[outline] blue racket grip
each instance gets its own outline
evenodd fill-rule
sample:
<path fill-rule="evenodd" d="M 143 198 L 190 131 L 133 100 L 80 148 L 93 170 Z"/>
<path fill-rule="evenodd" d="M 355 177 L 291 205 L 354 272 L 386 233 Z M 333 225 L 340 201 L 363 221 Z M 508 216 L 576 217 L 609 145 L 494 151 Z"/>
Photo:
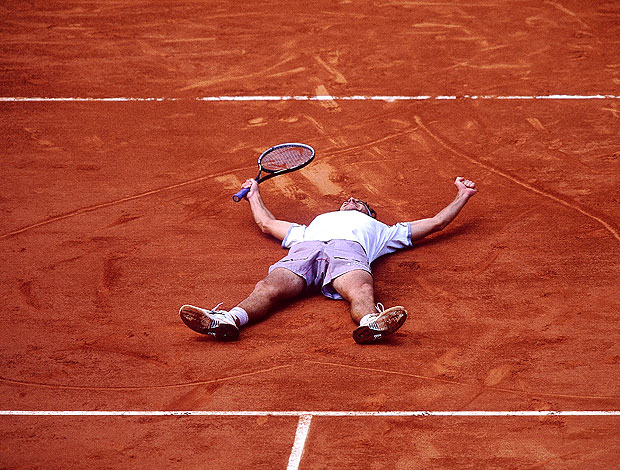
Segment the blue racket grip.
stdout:
<path fill-rule="evenodd" d="M 250 189 L 251 188 L 245 188 L 241 190 L 234 195 L 233 194 L 233 199 L 235 202 L 239 202 L 240 201 L 249 193 Z"/>

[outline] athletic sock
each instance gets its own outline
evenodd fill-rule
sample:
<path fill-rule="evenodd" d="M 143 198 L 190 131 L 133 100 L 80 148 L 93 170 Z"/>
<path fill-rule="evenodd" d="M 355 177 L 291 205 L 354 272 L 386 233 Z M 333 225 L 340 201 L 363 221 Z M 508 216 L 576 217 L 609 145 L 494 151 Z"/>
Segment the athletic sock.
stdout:
<path fill-rule="evenodd" d="M 243 326 L 249 322 L 249 318 L 247 313 L 243 308 L 236 306 L 238 307 L 233 307 L 229 312 L 231 316 L 233 316 L 237 321 L 238 319 L 239 326 Z"/>
<path fill-rule="evenodd" d="M 360 321 L 360 326 L 365 326 L 367 325 L 375 319 L 376 319 L 378 315 L 373 313 L 372 313 L 364 316 Z"/>

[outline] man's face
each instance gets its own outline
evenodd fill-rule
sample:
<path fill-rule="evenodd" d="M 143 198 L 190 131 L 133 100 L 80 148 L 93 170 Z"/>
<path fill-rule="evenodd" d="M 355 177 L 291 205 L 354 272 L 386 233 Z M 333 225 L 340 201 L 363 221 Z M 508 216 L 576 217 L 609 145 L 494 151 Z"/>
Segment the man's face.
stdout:
<path fill-rule="evenodd" d="M 360 200 L 353 197 L 350 198 L 343 202 L 339 210 L 341 211 L 354 210 L 361 212 L 367 215 L 370 215 L 370 211 L 366 205 Z"/>

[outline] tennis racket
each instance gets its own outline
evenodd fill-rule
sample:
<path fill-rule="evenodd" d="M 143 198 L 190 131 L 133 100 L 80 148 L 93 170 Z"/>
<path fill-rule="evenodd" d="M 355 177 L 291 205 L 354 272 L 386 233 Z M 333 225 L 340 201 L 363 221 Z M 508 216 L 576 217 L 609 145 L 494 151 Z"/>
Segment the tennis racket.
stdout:
<path fill-rule="evenodd" d="M 315 155 L 314 149 L 309 145 L 298 143 L 284 143 L 272 147 L 262 153 L 258 159 L 259 172 L 256 180 L 259 184 L 264 181 L 273 177 L 300 169 L 309 164 L 313 159 Z M 238 202 L 246 196 L 250 189 L 244 188 L 233 196 L 233 201 Z M 262 172 L 266 173 L 261 178 Z"/>

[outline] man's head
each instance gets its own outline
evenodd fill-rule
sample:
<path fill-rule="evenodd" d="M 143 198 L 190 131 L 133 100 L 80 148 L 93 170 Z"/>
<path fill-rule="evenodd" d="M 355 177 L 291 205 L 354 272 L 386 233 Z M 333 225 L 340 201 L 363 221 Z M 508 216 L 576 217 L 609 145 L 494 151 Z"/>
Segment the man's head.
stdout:
<path fill-rule="evenodd" d="M 376 212 L 365 202 L 351 196 L 350 198 L 343 202 L 339 210 L 342 211 L 352 210 L 356 210 L 363 213 L 368 215 L 376 219 Z"/>

